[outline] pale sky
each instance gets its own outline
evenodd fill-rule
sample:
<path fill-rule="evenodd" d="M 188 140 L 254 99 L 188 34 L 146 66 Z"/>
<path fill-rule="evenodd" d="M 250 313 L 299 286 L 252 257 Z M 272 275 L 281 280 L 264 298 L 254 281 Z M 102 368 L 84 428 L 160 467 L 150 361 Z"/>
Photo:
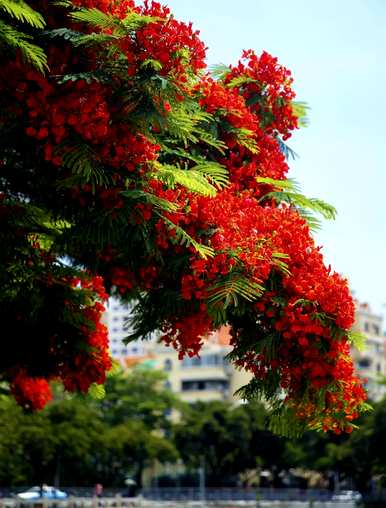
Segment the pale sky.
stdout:
<path fill-rule="evenodd" d="M 310 107 L 309 115 L 310 125 L 294 134 L 288 143 L 301 157 L 291 164 L 290 176 L 298 180 L 306 196 L 321 198 L 338 208 L 338 218 L 332 222 L 324 222 L 322 231 L 317 236 L 318 245 L 323 245 L 326 262 L 349 279 L 351 288 L 358 299 L 369 303 L 375 311 L 385 313 L 386 293 L 386 138 L 385 130 L 386 114 L 386 0 L 238 0 L 165 0 L 177 19 L 193 22 L 193 26 L 201 31 L 201 38 L 208 47 L 208 64 L 236 63 L 243 49 L 253 49 L 259 54 L 263 49 L 279 58 L 280 62 L 292 71 L 298 100 L 306 101 Z"/>

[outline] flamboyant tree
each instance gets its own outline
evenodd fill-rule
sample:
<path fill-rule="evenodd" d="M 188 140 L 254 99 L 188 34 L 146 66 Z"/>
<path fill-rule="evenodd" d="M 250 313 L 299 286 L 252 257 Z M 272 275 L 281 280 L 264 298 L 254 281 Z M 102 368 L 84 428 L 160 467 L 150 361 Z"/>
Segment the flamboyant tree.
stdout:
<path fill-rule="evenodd" d="M 262 396 L 271 404 L 276 430 L 301 430 L 306 427 L 350 431 L 366 396 L 354 373 L 349 348 L 355 309 L 346 280 L 326 267 L 309 231 L 316 225 L 313 211 L 332 219 L 336 210 L 318 199 L 307 199 L 287 176 L 290 150 L 284 142 L 304 120 L 305 106 L 294 101 L 291 73 L 265 52 L 245 51 L 237 65 L 205 70 L 205 46 L 191 26 L 174 19 L 167 8 L 153 1 L 138 5 L 132 0 L 29 0 L 0 0 L 0 58 L 0 161 L 1 283 L 0 308 L 4 353 L 1 358 L 0 371 L 19 403 L 34 408 L 42 407 L 50 397 L 48 381 L 61 380 L 67 390 L 86 392 L 93 383 L 102 383 L 110 366 L 106 329 L 100 321 L 108 293 L 135 304 L 133 339 L 160 329 L 163 341 L 175 347 L 181 354 L 198 355 L 205 335 L 225 324 L 230 325 L 233 349 L 229 358 L 254 374 L 242 393 L 247 397 Z M 4 25 L 23 35 L 12 41 Z M 32 13 L 39 13 L 40 25 L 31 22 Z M 44 48 L 46 59 L 38 52 L 33 48 Z M 19 14 L 27 7 L 30 17 Z"/>

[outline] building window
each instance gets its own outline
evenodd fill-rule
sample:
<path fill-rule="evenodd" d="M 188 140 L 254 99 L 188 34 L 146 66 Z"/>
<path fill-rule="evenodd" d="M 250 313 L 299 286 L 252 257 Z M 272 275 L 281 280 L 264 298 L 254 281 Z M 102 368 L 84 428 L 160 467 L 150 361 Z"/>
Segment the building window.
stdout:
<path fill-rule="evenodd" d="M 365 332 L 368 332 L 369 330 L 369 324 L 366 320 L 366 322 L 364 322 L 364 328 Z"/>
<path fill-rule="evenodd" d="M 378 325 L 374 324 L 373 325 L 373 331 L 375 335 L 380 335 L 380 329 Z"/>
<path fill-rule="evenodd" d="M 164 364 L 164 370 L 167 371 L 171 371 L 173 367 L 172 360 L 170 359 L 165 359 Z"/>
<path fill-rule="evenodd" d="M 363 369 L 368 368 L 371 366 L 371 359 L 369 358 L 363 358 L 359 360 L 358 360 L 357 364 L 359 369 Z"/>
<path fill-rule="evenodd" d="M 222 355 L 216 354 L 207 354 L 200 357 L 195 357 L 191 358 L 187 357 L 182 360 L 182 366 L 190 368 L 195 367 L 205 367 L 222 366 L 227 364 L 226 359 Z"/>
<path fill-rule="evenodd" d="M 182 391 L 216 391 L 223 392 L 229 388 L 229 384 L 227 380 L 213 380 L 207 379 L 209 380 L 192 380 L 182 381 Z"/>
<path fill-rule="evenodd" d="M 376 368 L 376 370 L 378 374 L 381 373 L 381 364 L 379 363 L 377 363 Z"/>

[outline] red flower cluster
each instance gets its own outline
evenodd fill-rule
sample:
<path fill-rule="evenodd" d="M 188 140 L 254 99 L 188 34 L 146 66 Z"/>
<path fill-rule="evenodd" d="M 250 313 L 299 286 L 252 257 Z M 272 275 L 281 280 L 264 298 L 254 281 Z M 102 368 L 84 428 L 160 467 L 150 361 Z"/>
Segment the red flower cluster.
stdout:
<path fill-rule="evenodd" d="M 43 408 L 52 398 L 52 393 L 49 385 L 46 379 L 43 378 L 31 377 L 27 375 L 22 370 L 16 374 L 11 383 L 11 391 L 18 403 L 27 410 L 38 410 Z"/>
<path fill-rule="evenodd" d="M 291 102 L 296 95 L 291 87 L 293 80 L 289 70 L 278 64 L 278 59 L 264 51 L 259 58 L 252 50 L 243 51 L 243 57 L 236 67 L 231 67 L 231 72 L 226 76 L 225 83 L 230 84 L 235 83 L 235 86 L 260 120 L 260 124 L 265 133 L 270 134 L 280 132 L 284 139 L 289 139 L 292 130 L 298 126 L 298 119 L 293 110 Z M 258 101 L 253 100 L 257 95 L 261 99 Z"/>
<path fill-rule="evenodd" d="M 63 343 L 52 339 L 52 355 L 59 358 L 65 355 L 65 361 L 58 361 L 58 376 L 62 381 L 65 388 L 70 391 L 76 391 L 87 392 L 91 384 L 95 383 L 100 384 L 104 383 L 107 371 L 111 368 L 112 363 L 108 350 L 108 328 L 100 321 L 105 310 L 105 306 L 96 299 L 91 305 L 85 306 L 81 311 L 82 324 L 79 330 L 80 334 L 78 341 L 81 345 L 77 353 L 73 354 L 73 345 L 67 342 Z M 90 295 L 94 295 L 103 302 L 108 298 L 101 277 L 87 277 L 85 278 L 72 280 L 71 283 L 74 287 L 74 291 L 87 291 Z M 76 313 L 78 309 L 71 309 L 71 303 L 69 302 L 70 311 Z"/>

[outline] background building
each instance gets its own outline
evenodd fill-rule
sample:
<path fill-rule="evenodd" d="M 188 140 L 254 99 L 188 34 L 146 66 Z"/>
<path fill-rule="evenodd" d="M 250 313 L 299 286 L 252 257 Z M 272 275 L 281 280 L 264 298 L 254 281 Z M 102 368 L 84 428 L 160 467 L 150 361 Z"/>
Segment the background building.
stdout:
<path fill-rule="evenodd" d="M 365 380 L 365 385 L 370 398 L 376 401 L 381 399 L 386 393 L 386 386 L 379 382 L 386 377 L 386 343 L 385 336 L 383 332 L 383 320 L 382 316 L 373 313 L 370 307 L 367 303 L 357 303 L 356 318 L 355 328 L 366 336 L 367 340 L 363 351 L 359 351 L 353 347 L 352 354 L 356 367 L 358 375 Z"/>
<path fill-rule="evenodd" d="M 104 320 L 109 329 L 110 351 L 113 358 L 121 363 L 122 367 L 131 367 L 137 363 L 146 362 L 151 366 L 165 371 L 168 377 L 167 385 L 186 402 L 218 400 L 236 401 L 241 399 L 233 394 L 250 380 L 251 374 L 237 368 L 225 358 L 231 350 L 229 333 L 226 327 L 212 334 L 206 339 L 199 357 L 186 357 L 179 361 L 177 352 L 171 347 L 158 343 L 156 335 L 151 341 L 138 340 L 125 345 L 123 339 L 130 333 L 126 327 L 130 314 L 130 307 L 121 304 L 118 300 L 111 298 L 108 303 L 107 309 Z M 379 382 L 386 377 L 386 342 L 383 330 L 383 317 L 373 313 L 369 305 L 365 303 L 357 303 L 355 328 L 367 337 L 366 347 L 362 352 L 352 347 L 352 354 L 358 374 L 365 381 L 365 385 L 371 399 L 376 401 L 381 399 L 386 393 L 386 386 Z"/>
<path fill-rule="evenodd" d="M 133 359 L 140 359 L 146 356 L 146 342 L 141 340 L 139 341 L 131 342 L 127 345 L 122 341 L 129 335 L 129 330 L 126 328 L 127 322 L 130 316 L 130 309 L 128 305 L 124 305 L 115 298 L 110 298 L 108 302 L 104 317 L 104 321 L 108 329 L 109 336 L 110 352 L 113 358 L 123 364 L 131 365 Z"/>
<path fill-rule="evenodd" d="M 163 369 L 168 375 L 168 386 L 186 402 L 222 400 L 235 401 L 242 399 L 234 394 L 240 387 L 248 383 L 252 375 L 243 370 L 236 369 L 234 365 L 227 360 L 226 356 L 230 351 L 228 329 L 224 328 L 210 335 L 203 346 L 199 357 L 191 357 L 185 356 L 183 360 L 178 360 L 178 355 L 172 348 L 157 344 L 152 352 L 156 368 Z"/>

